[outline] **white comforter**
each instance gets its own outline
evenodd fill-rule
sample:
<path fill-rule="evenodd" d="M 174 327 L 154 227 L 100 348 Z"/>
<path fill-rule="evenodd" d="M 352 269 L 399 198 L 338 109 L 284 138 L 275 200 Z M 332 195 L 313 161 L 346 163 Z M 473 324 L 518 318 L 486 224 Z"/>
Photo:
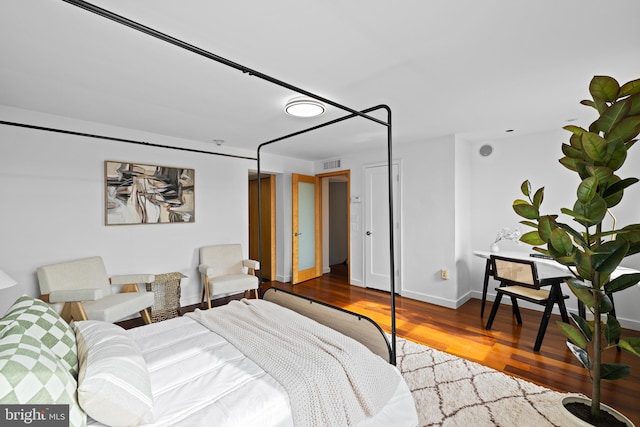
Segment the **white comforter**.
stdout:
<path fill-rule="evenodd" d="M 225 338 L 277 380 L 288 392 L 295 425 L 323 427 L 332 424 L 349 426 L 356 425 L 367 417 L 374 416 L 393 394 L 400 379 L 392 373 L 393 367 L 358 342 L 309 318 L 265 300 L 255 299 L 234 301 L 214 311 L 197 310 L 187 315 Z"/>
<path fill-rule="evenodd" d="M 238 427 L 257 426 L 293 426 L 291 407 L 287 393 L 277 381 L 220 336 L 188 317 L 180 317 L 127 331 L 141 349 L 151 375 L 151 383 L 154 400 L 154 426 L 212 426 L 219 427 L 234 426 Z M 404 380 L 400 381 L 393 395 L 384 408 L 374 416 L 364 420 L 360 425 L 369 427 L 408 426 L 418 425 L 414 402 Z M 395 375 L 401 375 L 394 369 Z"/>

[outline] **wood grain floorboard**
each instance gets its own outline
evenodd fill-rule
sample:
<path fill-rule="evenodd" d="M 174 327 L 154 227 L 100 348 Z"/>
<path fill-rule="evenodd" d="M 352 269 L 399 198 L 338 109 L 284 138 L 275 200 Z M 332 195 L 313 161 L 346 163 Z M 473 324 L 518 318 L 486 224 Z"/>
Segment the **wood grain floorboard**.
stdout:
<path fill-rule="evenodd" d="M 548 327 L 540 352 L 532 352 L 542 312 L 522 308 L 523 326 L 518 326 L 508 305 L 500 308 L 491 331 L 483 329 L 492 303 L 487 306 L 484 320 L 480 318 L 480 300 L 472 299 L 457 309 L 451 309 L 398 296 L 396 300 L 396 329 L 397 335 L 467 359 L 506 373 L 561 392 L 577 392 L 590 396 L 591 382 L 587 372 L 575 359 L 566 346 L 564 338 L 554 323 L 560 320 L 560 316 L 554 316 Z M 265 283 L 265 287 L 274 286 L 347 309 L 372 318 L 387 332 L 391 331 L 389 293 L 348 285 L 344 276 L 332 273 L 294 286 L 278 282 Z M 605 354 L 606 361 L 631 364 L 631 375 L 625 379 L 614 381 L 604 381 L 602 387 L 603 401 L 622 412 L 640 427 L 640 359 L 628 353 L 609 349 Z M 624 329 L 623 337 L 640 336 L 640 331 Z"/>

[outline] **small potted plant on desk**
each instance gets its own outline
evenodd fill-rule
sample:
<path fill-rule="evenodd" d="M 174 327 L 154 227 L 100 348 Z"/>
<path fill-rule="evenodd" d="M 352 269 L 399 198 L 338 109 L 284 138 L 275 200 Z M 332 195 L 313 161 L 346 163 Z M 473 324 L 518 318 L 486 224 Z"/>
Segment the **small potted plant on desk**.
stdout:
<path fill-rule="evenodd" d="M 607 416 L 606 405 L 601 405 L 601 380 L 615 380 L 629 375 L 630 367 L 624 364 L 602 363 L 602 352 L 607 349 L 618 347 L 640 357 L 640 338 L 621 339 L 621 325 L 615 317 L 612 295 L 637 284 L 640 280 L 640 272 L 611 277 L 624 258 L 640 252 L 640 224 L 631 224 L 616 230 L 615 217 L 611 229 L 604 229 L 603 222 L 609 210 L 622 201 L 624 189 L 638 182 L 637 178 L 620 178 L 615 173 L 625 162 L 628 150 L 633 146 L 640 131 L 640 78 L 620 86 L 616 80 L 607 76 L 595 76 L 590 83 L 589 90 L 593 99 L 580 102 L 596 109 L 599 116 L 587 129 L 571 125 L 563 127 L 572 134 L 568 144 L 563 144 L 560 164 L 579 175 L 581 181 L 577 188 L 577 198 L 572 209 L 564 208 L 560 211 L 581 225 L 581 232 L 558 220 L 558 215 L 541 214 L 540 209 L 544 195 L 544 186 L 533 193 L 529 181 L 522 183 L 521 190 L 527 200 L 520 199 L 513 201 L 513 210 L 526 220 L 520 222 L 535 229 L 522 235 L 521 241 L 536 246 L 535 250 L 568 267 L 575 276 L 566 281 L 570 289 L 593 316 L 593 320 L 571 313 L 575 324 L 558 323 L 563 334 L 568 338 L 567 346 L 589 372 L 592 382 L 591 402 L 582 418 L 590 425 L 601 426 Z"/>

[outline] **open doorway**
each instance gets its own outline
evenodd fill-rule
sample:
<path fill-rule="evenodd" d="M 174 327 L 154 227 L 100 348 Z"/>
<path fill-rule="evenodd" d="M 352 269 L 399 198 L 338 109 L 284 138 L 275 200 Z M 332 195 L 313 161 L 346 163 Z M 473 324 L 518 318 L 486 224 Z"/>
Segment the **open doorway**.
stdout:
<path fill-rule="evenodd" d="M 323 206 L 322 210 L 323 248 L 323 271 L 344 280 L 348 283 L 350 279 L 350 171 L 340 171 L 318 175 L 322 183 L 322 200 Z"/>
<path fill-rule="evenodd" d="M 260 217 L 258 210 L 258 185 L 257 174 L 250 172 L 249 177 L 249 252 L 250 259 L 258 260 L 260 258 L 259 253 L 259 231 L 258 220 L 262 217 L 262 253 L 261 272 L 263 280 L 270 281 L 275 280 L 276 276 L 276 194 L 275 175 L 267 175 L 261 174 L 260 191 L 262 200 L 260 205 L 261 210 Z"/>

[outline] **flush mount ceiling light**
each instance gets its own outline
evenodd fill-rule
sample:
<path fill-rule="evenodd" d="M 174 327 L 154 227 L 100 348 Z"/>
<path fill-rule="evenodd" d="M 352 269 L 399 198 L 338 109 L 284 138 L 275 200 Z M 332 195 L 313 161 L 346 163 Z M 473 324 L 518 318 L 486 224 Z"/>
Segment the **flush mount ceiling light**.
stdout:
<path fill-rule="evenodd" d="M 297 97 L 289 100 L 285 106 L 285 112 L 290 115 L 297 117 L 302 117 L 306 118 L 318 116 L 325 112 L 325 108 L 324 104 L 314 99 L 303 97 Z"/>

